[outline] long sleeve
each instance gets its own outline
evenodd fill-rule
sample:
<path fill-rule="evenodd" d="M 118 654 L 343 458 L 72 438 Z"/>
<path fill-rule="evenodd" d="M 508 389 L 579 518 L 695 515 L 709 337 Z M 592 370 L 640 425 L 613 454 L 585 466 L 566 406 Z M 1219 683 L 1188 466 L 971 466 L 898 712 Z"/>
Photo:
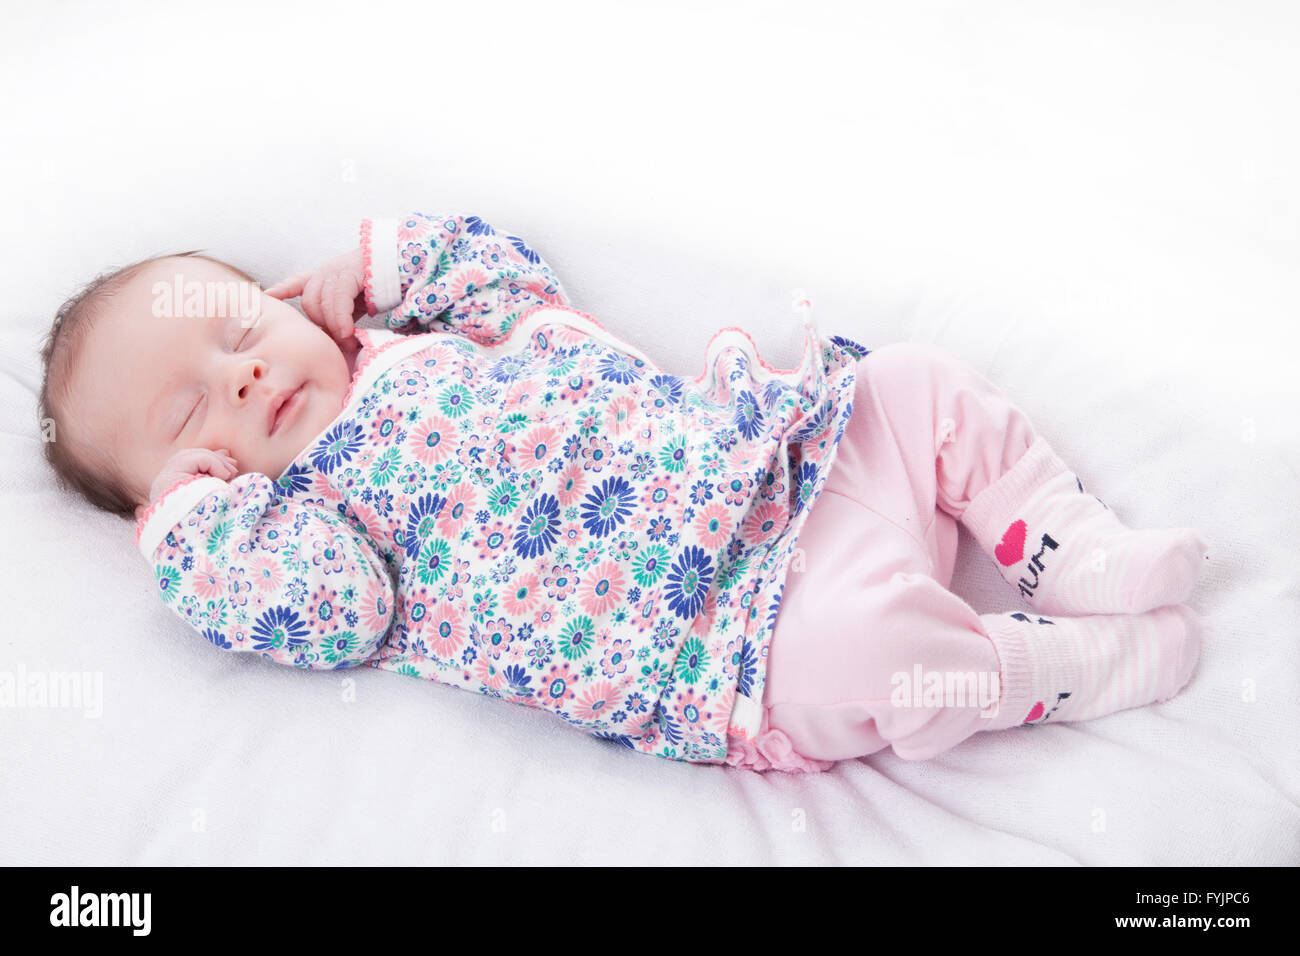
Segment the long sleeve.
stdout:
<path fill-rule="evenodd" d="M 247 473 L 228 482 L 209 476 L 195 476 L 180 482 L 158 499 L 137 523 L 137 544 L 142 555 L 152 563 L 156 588 L 160 598 L 203 637 L 223 650 L 253 652 L 281 664 L 317 669 L 355 668 L 377 653 L 393 621 L 394 587 L 388 570 L 371 540 L 340 514 L 316 502 L 283 497 L 265 474 Z"/>
<path fill-rule="evenodd" d="M 538 305 L 566 306 L 570 303 L 556 275 L 539 255 L 516 236 L 501 233 L 478 217 L 436 216 L 414 213 L 402 219 L 366 219 L 361 224 L 361 241 L 366 267 L 366 302 L 370 314 L 389 313 L 385 319 L 388 328 L 401 332 L 426 331 L 436 320 L 480 343 L 490 344 L 504 337 L 522 313 Z"/>

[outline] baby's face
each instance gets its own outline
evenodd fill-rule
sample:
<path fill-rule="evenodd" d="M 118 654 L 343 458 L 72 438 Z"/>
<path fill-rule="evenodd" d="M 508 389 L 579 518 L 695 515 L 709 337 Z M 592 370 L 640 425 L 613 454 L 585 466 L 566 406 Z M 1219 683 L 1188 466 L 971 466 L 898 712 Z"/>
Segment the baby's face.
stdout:
<path fill-rule="evenodd" d="M 110 302 L 88 336 L 72 391 L 73 425 L 88 442 L 112 449 L 140 503 L 147 504 L 149 488 L 170 456 L 185 448 L 228 449 L 240 473 L 257 472 L 276 478 L 341 411 L 351 379 L 349 358 L 332 338 L 293 307 L 255 289 L 260 314 L 252 327 L 243 328 L 237 296 L 224 310 L 203 308 L 204 317 L 185 316 L 184 302 L 174 303 L 172 315 L 155 316 L 155 282 L 174 287 L 177 274 L 186 282 L 229 284 L 239 280 L 217 263 L 182 256 L 155 262 L 136 274 Z M 278 399 L 291 394 L 274 421 Z"/>

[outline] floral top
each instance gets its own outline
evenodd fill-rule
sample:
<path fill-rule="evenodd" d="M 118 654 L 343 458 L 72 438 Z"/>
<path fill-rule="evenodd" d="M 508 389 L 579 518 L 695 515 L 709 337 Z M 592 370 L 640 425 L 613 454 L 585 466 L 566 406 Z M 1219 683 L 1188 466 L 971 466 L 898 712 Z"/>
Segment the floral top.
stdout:
<path fill-rule="evenodd" d="M 159 597 L 205 638 L 223 650 L 253 652 L 281 664 L 330 670 L 368 664 L 549 711 L 572 725 L 646 753 L 691 762 L 724 762 L 731 737 L 749 741 L 758 733 L 769 641 L 798 532 L 825 481 L 851 408 L 856 362 L 867 350 L 843 338 L 821 340 L 802 301 L 806 348 L 799 368 L 781 371 L 765 365 L 742 330 L 724 328 L 708 344 L 705 373 L 695 380 L 671 375 L 570 304 L 558 280 L 534 249 L 477 218 L 413 214 L 404 219 L 362 222 L 367 304 L 388 328 L 357 332 L 363 346 L 349 394 L 338 417 L 277 477 L 247 472 L 228 482 L 201 474 L 176 483 L 137 523 L 137 542 L 154 569 Z"/>

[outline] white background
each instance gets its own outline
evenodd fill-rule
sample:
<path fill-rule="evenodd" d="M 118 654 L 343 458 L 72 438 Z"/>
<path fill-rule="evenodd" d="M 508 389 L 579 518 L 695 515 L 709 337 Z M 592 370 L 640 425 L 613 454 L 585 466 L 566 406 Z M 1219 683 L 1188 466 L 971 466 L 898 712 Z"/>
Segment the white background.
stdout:
<path fill-rule="evenodd" d="M 0 74 L 3 443 L 0 573 L 7 589 L 1 666 L 104 672 L 109 709 L 97 724 L 68 713 L 0 711 L 0 817 L 25 823 L 0 846 L 0 862 L 542 861 L 561 838 L 574 859 L 897 862 L 1296 862 L 1298 851 L 1296 736 L 1300 428 L 1297 423 L 1300 16 L 1289 3 L 370 3 L 9 4 Z M 942 344 L 1005 388 L 1089 486 L 1134 527 L 1194 525 L 1210 540 L 1214 564 L 1195 600 L 1210 635 L 1194 683 L 1172 703 L 1035 735 L 982 735 L 936 761 L 912 766 L 887 753 L 835 769 L 846 785 L 674 765 L 606 748 L 540 715 L 378 673 L 361 675 L 362 700 L 343 708 L 316 677 L 210 651 L 156 600 L 129 526 L 57 491 L 40 457 L 35 420 L 39 341 L 60 301 L 97 272 L 146 256 L 200 247 L 269 283 L 355 245 L 359 218 L 411 212 L 475 214 L 526 239 L 557 270 L 574 303 L 674 371 L 696 373 L 709 334 L 726 325 L 745 325 L 774 361 L 792 358 L 791 289 L 805 288 L 821 325 L 874 347 L 907 338 Z M 964 533 L 955 588 L 983 611 L 1019 606 Z M 519 823 L 502 839 L 485 822 L 501 806 Z M 790 835 L 793 804 L 813 814 L 809 832 Z"/>

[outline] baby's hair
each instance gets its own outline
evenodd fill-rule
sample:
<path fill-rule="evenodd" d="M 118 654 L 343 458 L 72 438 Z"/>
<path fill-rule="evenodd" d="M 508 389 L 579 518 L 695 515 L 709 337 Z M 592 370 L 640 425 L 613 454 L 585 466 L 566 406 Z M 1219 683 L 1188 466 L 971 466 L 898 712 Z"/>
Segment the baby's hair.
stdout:
<path fill-rule="evenodd" d="M 63 486 L 77 492 L 97 509 L 133 518 L 137 502 L 117 460 L 110 450 L 68 439 L 68 431 L 59 427 L 66 413 L 75 376 L 88 334 L 101 314 L 104 302 L 117 294 L 132 277 L 151 263 L 170 258 L 189 257 L 207 260 L 223 267 L 248 282 L 257 281 L 236 267 L 196 250 L 150 257 L 98 275 L 61 305 L 45 338 L 41 353 L 43 379 L 38 402 L 38 422 L 54 422 L 53 440 L 43 441 L 45 456 Z"/>

